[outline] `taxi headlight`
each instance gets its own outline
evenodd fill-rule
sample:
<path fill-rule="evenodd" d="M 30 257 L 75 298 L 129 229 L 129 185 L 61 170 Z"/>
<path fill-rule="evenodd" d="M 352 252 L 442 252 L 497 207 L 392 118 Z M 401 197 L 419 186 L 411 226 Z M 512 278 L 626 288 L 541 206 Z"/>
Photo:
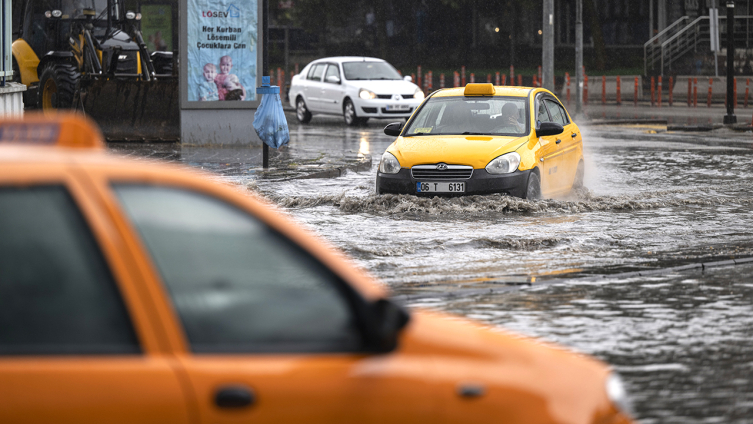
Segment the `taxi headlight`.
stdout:
<path fill-rule="evenodd" d="M 423 91 L 418 88 L 417 88 L 413 95 L 414 99 L 419 100 L 423 100 L 425 97 L 425 93 L 424 95 Z"/>
<path fill-rule="evenodd" d="M 515 171 L 519 167 L 521 159 L 519 154 L 516 152 L 512 152 L 500 156 L 492 160 L 486 167 L 487 172 L 494 175 L 510 173 Z"/>
<path fill-rule="evenodd" d="M 377 97 L 375 93 L 369 90 L 363 89 L 363 88 L 359 90 L 359 96 L 361 99 L 368 100 L 374 99 Z"/>
<path fill-rule="evenodd" d="M 399 172 L 401 168 L 399 162 L 394 155 L 388 152 L 384 152 L 381 159 L 379 166 L 379 172 L 389 174 L 395 174 Z"/>
<path fill-rule="evenodd" d="M 618 374 L 614 373 L 610 373 L 605 382 L 607 395 L 610 400 L 621 413 L 628 415 L 632 415 L 632 404 L 622 381 Z"/>

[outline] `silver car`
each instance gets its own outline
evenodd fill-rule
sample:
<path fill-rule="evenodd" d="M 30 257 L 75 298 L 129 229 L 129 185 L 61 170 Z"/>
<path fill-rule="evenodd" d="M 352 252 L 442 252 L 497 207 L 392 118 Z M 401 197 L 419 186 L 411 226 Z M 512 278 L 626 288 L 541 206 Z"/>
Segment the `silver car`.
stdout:
<path fill-rule="evenodd" d="M 297 119 L 303 123 L 309 122 L 313 114 L 342 115 L 347 125 L 356 125 L 364 123 L 370 118 L 408 118 L 424 99 L 424 94 L 410 76 L 402 77 L 397 70 L 384 60 L 365 57 L 333 57 L 316 60 L 310 63 L 297 75 L 292 78 L 289 94 L 289 103 L 296 108 Z"/>

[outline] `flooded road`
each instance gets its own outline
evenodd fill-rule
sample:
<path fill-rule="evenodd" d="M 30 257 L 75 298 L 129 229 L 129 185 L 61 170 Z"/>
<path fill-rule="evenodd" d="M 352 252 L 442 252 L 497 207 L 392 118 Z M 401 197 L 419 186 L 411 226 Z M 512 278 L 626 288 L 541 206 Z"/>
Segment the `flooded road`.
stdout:
<path fill-rule="evenodd" d="M 498 195 L 447 199 L 392 195 L 374 196 L 374 179 L 379 157 L 393 139 L 382 134 L 383 121 L 357 129 L 345 128 L 340 121 L 314 120 L 308 127 L 291 123 L 291 145 L 283 154 L 311 158 L 335 150 L 348 157 L 373 156 L 371 172 L 349 172 L 339 178 L 301 180 L 259 179 L 243 160 L 210 160 L 190 149 L 162 156 L 208 169 L 273 201 L 285 212 L 346 253 L 413 306 L 430 307 L 459 314 L 558 343 L 611 362 L 624 377 L 636 402 L 636 416 L 646 423 L 752 423 L 753 414 L 753 264 L 625 278 L 627 272 L 662 269 L 687 264 L 753 256 L 753 151 L 750 136 L 725 139 L 725 135 L 693 135 L 658 133 L 650 128 L 584 128 L 587 188 L 566 198 L 528 201 Z M 484 289 L 499 290 L 493 295 L 460 295 Z"/>

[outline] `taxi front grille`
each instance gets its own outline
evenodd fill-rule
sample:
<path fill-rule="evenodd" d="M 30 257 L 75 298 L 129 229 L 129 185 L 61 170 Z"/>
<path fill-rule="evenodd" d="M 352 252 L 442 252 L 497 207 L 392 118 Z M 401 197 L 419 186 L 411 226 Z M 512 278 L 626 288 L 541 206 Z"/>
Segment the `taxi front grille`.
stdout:
<path fill-rule="evenodd" d="M 411 174 L 414 179 L 460 180 L 468 179 L 472 176 L 473 170 L 472 166 L 460 165 L 432 164 L 434 165 L 417 165 L 411 168 Z"/>

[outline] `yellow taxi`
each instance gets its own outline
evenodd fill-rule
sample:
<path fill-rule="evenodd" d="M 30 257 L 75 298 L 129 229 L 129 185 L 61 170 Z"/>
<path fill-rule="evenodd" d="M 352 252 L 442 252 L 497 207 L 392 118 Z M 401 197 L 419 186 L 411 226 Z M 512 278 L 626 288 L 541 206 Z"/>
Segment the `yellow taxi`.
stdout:
<path fill-rule="evenodd" d="M 387 193 L 427 195 L 452 195 L 502 193 L 528 199 L 563 195 L 583 185 L 584 171 L 582 139 L 580 131 L 564 107 L 554 94 L 544 88 L 514 87 L 496 87 L 491 84 L 472 83 L 464 87 L 439 90 L 428 96 L 407 122 L 389 124 L 384 130 L 385 134 L 398 137 L 382 155 L 376 179 L 376 194 Z"/>
<path fill-rule="evenodd" d="M 0 121 L 0 399 L 0 423 L 302 423 L 551 423 L 584 424 L 629 423 L 626 395 L 618 377 L 597 360 L 530 339 L 491 329 L 459 318 L 418 310 L 409 312 L 391 301 L 385 288 L 265 202 L 198 172 L 171 165 L 125 159 L 106 152 L 99 132 L 80 117 L 64 116 Z"/>

